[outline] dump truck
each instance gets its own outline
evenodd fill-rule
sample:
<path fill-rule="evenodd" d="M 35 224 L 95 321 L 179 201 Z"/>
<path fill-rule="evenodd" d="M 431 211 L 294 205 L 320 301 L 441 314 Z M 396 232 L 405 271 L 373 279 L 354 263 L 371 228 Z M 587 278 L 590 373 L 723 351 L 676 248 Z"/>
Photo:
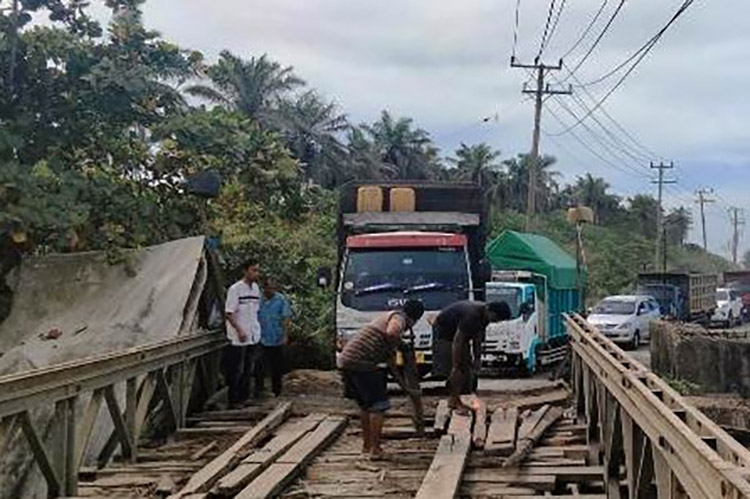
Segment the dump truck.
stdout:
<path fill-rule="evenodd" d="M 336 351 L 340 351 L 361 326 L 370 322 L 382 312 L 399 308 L 407 299 L 418 299 L 425 305 L 425 318 L 415 325 L 412 339 L 419 373 L 424 376 L 432 369 L 432 328 L 425 319 L 458 300 L 483 298 L 484 282 L 489 278 L 489 267 L 484 261 L 484 253 L 487 215 L 485 198 L 480 187 L 474 184 L 456 183 L 352 183 L 342 187 L 338 217 L 338 265 L 335 280 L 337 290 L 335 307 L 336 337 Z"/>
<path fill-rule="evenodd" d="M 708 324 L 716 308 L 716 293 L 719 279 L 717 274 L 679 273 L 643 273 L 638 276 L 638 294 L 651 296 L 658 300 L 663 318 L 685 322 L 696 322 Z"/>
<path fill-rule="evenodd" d="M 483 366 L 490 368 L 517 368 L 526 373 L 532 373 L 540 366 L 548 365 L 565 358 L 567 335 L 561 314 L 582 312 L 584 307 L 586 272 L 576 264 L 576 260 L 548 238 L 538 235 L 506 231 L 488 245 L 486 252 L 488 261 L 492 268 L 491 280 L 486 284 L 486 301 L 506 301 L 510 306 L 512 313 L 512 321 L 492 324 L 488 327 L 482 356 Z"/>

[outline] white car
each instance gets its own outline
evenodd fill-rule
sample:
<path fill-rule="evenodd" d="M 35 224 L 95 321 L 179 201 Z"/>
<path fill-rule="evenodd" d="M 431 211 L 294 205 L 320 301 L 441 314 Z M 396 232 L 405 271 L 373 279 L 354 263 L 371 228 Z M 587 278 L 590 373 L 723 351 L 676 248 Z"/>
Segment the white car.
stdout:
<path fill-rule="evenodd" d="M 737 324 L 741 323 L 742 319 L 742 315 L 743 303 L 742 298 L 736 290 L 727 288 L 717 288 L 716 303 L 717 307 L 711 319 L 712 324 L 721 324 L 728 328 L 732 327 Z"/>
<path fill-rule="evenodd" d="M 632 348 L 636 348 L 640 345 L 641 341 L 650 339 L 650 322 L 661 318 L 660 306 L 653 297 L 640 295 L 622 295 L 607 297 L 599 303 L 588 317 L 589 323 L 595 326 L 604 334 L 615 342 L 625 344 Z"/>

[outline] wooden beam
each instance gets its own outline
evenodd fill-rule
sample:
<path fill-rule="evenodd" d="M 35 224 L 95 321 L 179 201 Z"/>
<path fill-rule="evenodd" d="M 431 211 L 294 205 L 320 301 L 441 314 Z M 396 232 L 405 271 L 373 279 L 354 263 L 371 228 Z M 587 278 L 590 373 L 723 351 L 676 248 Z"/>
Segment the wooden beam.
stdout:
<path fill-rule="evenodd" d="M 117 438 L 120 444 L 123 457 L 127 459 L 134 454 L 134 445 L 125 420 L 119 407 L 113 385 L 110 385 L 104 388 L 104 398 L 112 420 Z"/>
<path fill-rule="evenodd" d="M 474 416 L 474 421 L 472 441 L 474 447 L 478 449 L 484 448 L 487 436 L 487 404 L 481 399 L 475 395 L 471 395 L 467 396 L 462 396 L 462 402 L 473 408 Z"/>
<path fill-rule="evenodd" d="M 53 496 L 58 496 L 62 493 L 60 480 L 48 455 L 41 439 L 37 433 L 30 418 L 28 411 L 25 411 L 19 415 L 21 427 L 31 448 L 33 456 L 41 471 L 46 481 L 48 495 Z"/>
<path fill-rule="evenodd" d="M 503 466 L 508 467 L 518 466 L 529 454 L 532 450 L 534 445 L 540 440 L 542 436 L 556 421 L 562 417 L 563 409 L 558 407 L 553 407 L 543 411 L 543 417 L 537 421 L 533 428 L 527 432 L 519 430 L 519 436 L 515 452 L 506 460 Z M 538 412 L 542 412 L 541 408 Z"/>
<path fill-rule="evenodd" d="M 452 413 L 447 433 L 450 435 L 461 435 L 465 434 L 471 437 L 473 414 L 462 415 L 458 412 L 454 410 Z"/>
<path fill-rule="evenodd" d="M 77 494 L 78 484 L 78 473 L 79 467 L 78 460 L 76 422 L 77 424 L 77 406 L 78 396 L 69 398 L 65 402 L 65 425 L 64 432 L 65 440 L 64 467 L 65 473 L 63 478 L 64 482 L 64 493 L 69 496 L 73 496 Z"/>
<path fill-rule="evenodd" d="M 326 414 L 312 414 L 300 421 L 283 429 L 267 444 L 262 448 L 252 453 L 244 459 L 236 469 L 218 481 L 216 489 L 221 496 L 230 496 L 236 494 L 244 488 L 270 466 L 280 456 L 288 450 L 306 435 L 313 430 L 326 418 Z"/>
<path fill-rule="evenodd" d="M 210 462 L 189 479 L 188 483 L 176 494 L 170 497 L 174 499 L 182 498 L 193 494 L 207 492 L 218 480 L 229 472 L 234 466 L 248 455 L 252 447 L 269 436 L 274 429 L 281 425 L 291 412 L 292 404 L 288 402 L 279 405 L 253 428 L 247 432 L 228 449 Z"/>
<path fill-rule="evenodd" d="M 461 480 L 471 446 L 471 434 L 467 432 L 458 432 L 458 433 L 444 435 L 441 439 L 433 460 L 420 488 L 415 497 L 419 499 L 454 499 L 458 494 Z"/>
<path fill-rule="evenodd" d="M 139 439 L 141 435 L 150 410 L 156 389 L 156 373 L 148 373 L 141 384 L 138 396 L 138 401 L 136 410 L 135 425 L 135 440 Z"/>
<path fill-rule="evenodd" d="M 515 447 L 517 425 L 519 416 L 517 408 L 512 408 L 506 409 L 498 407 L 492 415 L 485 445 L 485 453 L 493 455 L 504 456 L 509 456 L 513 451 Z"/>
<path fill-rule="evenodd" d="M 345 427 L 347 422 L 346 417 L 329 416 L 314 430 L 293 446 L 237 495 L 236 499 L 252 499 L 276 497 L 309 463 L 319 453 L 338 437 Z"/>
<path fill-rule="evenodd" d="M 450 410 L 448 406 L 448 401 L 443 399 L 444 400 L 440 400 L 437 406 L 433 425 L 435 433 L 440 435 L 444 433 L 450 417 Z"/>

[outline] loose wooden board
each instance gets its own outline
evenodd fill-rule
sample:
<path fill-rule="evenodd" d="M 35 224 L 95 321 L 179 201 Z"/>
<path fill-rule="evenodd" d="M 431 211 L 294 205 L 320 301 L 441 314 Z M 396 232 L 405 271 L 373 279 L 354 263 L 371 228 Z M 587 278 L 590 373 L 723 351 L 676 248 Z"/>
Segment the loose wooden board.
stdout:
<path fill-rule="evenodd" d="M 513 407 L 508 409 L 503 408 L 499 408 L 493 413 L 490 424 L 484 449 L 486 454 L 501 456 L 507 456 L 511 454 L 515 448 L 516 432 L 519 417 L 517 408 Z"/>
<path fill-rule="evenodd" d="M 417 494 L 415 499 L 453 499 L 458 493 L 464 469 L 471 446 L 471 433 L 467 431 L 458 431 L 457 433 L 444 435 L 441 439 L 437 452 Z"/>

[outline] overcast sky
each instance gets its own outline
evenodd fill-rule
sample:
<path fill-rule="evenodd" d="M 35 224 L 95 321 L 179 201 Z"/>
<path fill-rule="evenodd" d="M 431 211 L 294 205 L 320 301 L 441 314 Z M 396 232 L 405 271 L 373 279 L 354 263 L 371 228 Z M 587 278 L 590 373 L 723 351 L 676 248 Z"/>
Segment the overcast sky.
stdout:
<path fill-rule="evenodd" d="M 380 0 L 373 2 L 350 0 L 149 0 L 145 7 L 145 22 L 179 44 L 202 51 L 212 59 L 224 48 L 244 57 L 266 53 L 289 66 L 323 94 L 338 103 L 354 123 L 373 121 L 384 108 L 399 116 L 410 116 L 431 134 L 446 156 L 461 143 L 487 142 L 509 157 L 530 148 L 533 111 L 531 102 L 522 102 L 521 87 L 526 78 L 525 70 L 508 68 L 513 46 L 515 0 Z M 708 210 L 710 249 L 727 255 L 729 235 L 728 206 L 750 207 L 746 191 L 750 175 L 750 100 L 745 95 L 750 76 L 750 32 L 750 4 L 697 0 L 604 106 L 605 110 L 660 159 L 675 161 L 678 185 L 667 190 L 667 206 L 682 204 L 694 210 L 696 222 L 691 239 L 700 241 L 700 229 L 692 193 L 699 187 L 713 187 L 720 197 Z M 547 110 L 543 120 L 542 152 L 558 157 L 557 168 L 568 181 L 587 171 L 605 177 L 620 195 L 656 191 L 649 183 L 646 154 L 609 153 L 580 125 L 573 132 L 607 161 L 603 161 L 569 134 L 549 137 L 564 129 Z M 664 25 L 684 0 L 629 0 L 598 48 L 576 74 L 582 82 L 593 81 L 623 61 Z M 567 0 L 557 29 L 542 59 L 553 64 L 573 45 L 604 0 Z M 522 0 L 517 56 L 528 63 L 537 54 L 549 4 L 548 0 Z M 590 36 L 565 61 L 574 68 L 620 0 L 611 0 Z M 619 78 L 613 77 L 589 88 L 595 99 L 603 96 Z M 619 140 L 629 141 L 605 116 L 595 114 Z M 552 100 L 549 108 L 568 124 L 576 122 Z M 579 115 L 585 114 L 572 97 L 561 98 Z M 589 119 L 585 123 L 605 140 L 612 140 Z M 592 102 L 581 89 L 578 98 Z M 742 246 L 750 247 L 750 231 Z"/>

